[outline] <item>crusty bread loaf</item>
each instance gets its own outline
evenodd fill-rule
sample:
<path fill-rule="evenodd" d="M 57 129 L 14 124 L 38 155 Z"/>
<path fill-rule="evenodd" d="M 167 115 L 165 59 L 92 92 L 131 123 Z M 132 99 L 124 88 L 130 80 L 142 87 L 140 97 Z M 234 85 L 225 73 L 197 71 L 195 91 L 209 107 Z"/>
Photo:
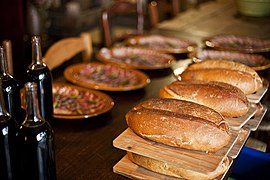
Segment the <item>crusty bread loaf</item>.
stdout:
<path fill-rule="evenodd" d="M 253 77 L 249 74 L 244 72 L 234 70 L 222 69 L 200 69 L 196 70 L 185 70 L 181 75 L 181 80 L 195 79 L 200 80 L 218 81 L 231 84 L 239 88 L 246 94 L 251 94 L 257 91 L 258 90 L 258 86 L 256 82 Z"/>
<path fill-rule="evenodd" d="M 236 70 L 248 73 L 259 79 L 260 79 L 256 71 L 248 66 L 238 62 L 223 60 L 204 60 L 199 63 L 191 64 L 193 65 L 189 67 L 190 70 L 205 69 L 211 69 L 220 68 L 227 69 Z"/>
<path fill-rule="evenodd" d="M 245 94 L 241 90 L 236 87 L 229 84 L 215 81 L 190 80 L 183 80 L 181 81 L 176 81 L 169 84 L 164 87 L 160 90 L 160 97 L 165 98 L 172 98 L 189 101 L 197 103 L 203 105 L 207 106 L 215 110 L 224 116 L 229 117 L 238 117 L 247 113 L 249 109 L 249 103 Z"/>
<path fill-rule="evenodd" d="M 187 114 L 193 116 L 201 118 L 206 119 L 217 124 L 224 121 L 224 118 L 217 112 L 210 108 L 201 105 L 196 103 L 188 102 L 184 101 L 180 101 L 176 99 L 170 99 L 166 98 L 161 100 L 158 98 L 154 98 L 156 99 L 151 99 L 143 102 L 134 107 L 133 109 L 136 110 L 143 108 L 162 110 L 179 113 L 183 114 Z"/>
<path fill-rule="evenodd" d="M 153 99 L 140 103 L 129 111 L 126 115 L 126 120 L 129 127 L 138 135 L 145 138 L 168 145 L 189 149 L 196 150 L 214 152 L 227 145 L 231 137 L 227 123 L 224 121 L 223 117 L 213 110 L 205 106 L 191 102 L 168 98 L 160 98 L 156 99 Z"/>
<path fill-rule="evenodd" d="M 222 60 L 207 60 L 192 64 L 180 75 L 182 80 L 193 79 L 203 80 L 218 81 L 231 84 L 239 88 L 246 94 L 251 94 L 262 88 L 262 80 L 259 76 L 256 71 L 249 67 L 243 64 L 237 62 Z"/>
<path fill-rule="evenodd" d="M 171 164 L 151 158 L 147 157 L 137 154 L 129 152 L 127 152 L 127 154 L 129 158 L 132 162 L 149 170 L 162 174 L 179 178 L 194 180 L 194 179 L 199 180 L 213 179 L 216 178 L 221 175 L 228 169 L 229 164 L 229 160 L 226 156 L 223 161 L 217 168 L 215 171 L 206 174 L 187 169 Z"/>

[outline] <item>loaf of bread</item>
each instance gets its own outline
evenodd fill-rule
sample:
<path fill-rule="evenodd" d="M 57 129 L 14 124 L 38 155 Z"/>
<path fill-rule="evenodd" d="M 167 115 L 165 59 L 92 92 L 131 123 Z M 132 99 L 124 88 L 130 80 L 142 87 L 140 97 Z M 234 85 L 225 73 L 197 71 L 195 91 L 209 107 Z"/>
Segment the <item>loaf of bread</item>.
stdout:
<path fill-rule="evenodd" d="M 237 62 L 222 60 L 206 60 L 198 63 L 191 64 L 180 76 L 181 76 L 181 80 L 193 79 L 202 80 L 217 81 L 221 82 L 228 83 L 237 87 L 242 90 L 245 94 L 251 94 L 262 88 L 262 80 L 257 73 L 257 72 L 248 66 Z"/>
<path fill-rule="evenodd" d="M 202 105 L 191 102 L 167 98 L 160 98 L 156 99 L 150 99 L 139 104 L 130 110 L 126 115 L 126 120 L 128 125 L 133 132 L 142 137 L 151 140 L 168 145 L 183 148 L 211 152 L 215 152 L 227 145 L 231 137 L 228 125 L 220 114 L 212 109 Z"/>
<path fill-rule="evenodd" d="M 223 174 L 228 168 L 229 164 L 229 160 L 226 156 L 223 161 L 217 168 L 215 171 L 206 174 L 187 169 L 171 164 L 151 158 L 147 157 L 137 154 L 129 152 L 127 152 L 128 158 L 134 163 L 149 170 L 165 175 L 171 176 L 179 178 L 186 179 L 195 180 L 193 179 L 199 180 L 203 180 L 214 179 Z"/>
<path fill-rule="evenodd" d="M 218 112 L 222 115 L 228 117 L 238 117 L 247 113 L 249 109 L 249 103 L 245 94 L 238 88 L 232 85 L 225 83 L 214 81 L 192 80 L 184 80 L 180 81 L 176 81 L 169 84 L 164 87 L 160 90 L 160 97 L 165 98 L 172 98 L 189 101 L 193 102 L 210 107 Z"/>

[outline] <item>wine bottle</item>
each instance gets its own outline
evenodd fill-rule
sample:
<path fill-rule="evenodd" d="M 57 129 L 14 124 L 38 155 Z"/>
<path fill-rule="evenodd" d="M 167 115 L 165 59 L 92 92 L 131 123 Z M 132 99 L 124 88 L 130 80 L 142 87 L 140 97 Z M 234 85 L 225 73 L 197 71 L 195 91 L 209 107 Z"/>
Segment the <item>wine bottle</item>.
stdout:
<path fill-rule="evenodd" d="M 39 105 L 37 95 L 37 84 L 33 82 L 29 82 L 25 84 L 26 111 L 26 115 L 25 119 L 20 127 L 18 135 L 18 139 L 20 152 L 20 173 L 21 179 L 49 180 L 53 180 L 56 179 L 55 155 L 54 150 L 54 133 L 52 128 L 48 122 L 40 116 Z"/>
<path fill-rule="evenodd" d="M 38 90 L 37 90 L 39 102 L 40 113 L 42 117 L 50 122 L 52 120 L 53 110 L 53 106 L 52 85 L 52 76 L 51 72 L 45 63 L 43 62 L 41 48 L 41 41 L 39 36 L 33 36 L 32 39 L 32 62 L 29 66 L 26 71 L 25 79 L 25 83 L 28 82 L 36 82 L 38 87 Z"/>
<path fill-rule="evenodd" d="M 22 122 L 21 109 L 20 88 L 20 85 L 18 81 L 8 72 L 7 62 L 5 52 L 3 47 L 1 45 L 0 48 L 0 78 L 2 82 L 2 90 L 6 109 L 10 114 L 11 116 L 17 120 L 19 124 Z"/>
<path fill-rule="evenodd" d="M 4 179 L 8 180 L 17 179 L 16 177 L 18 174 L 18 162 L 17 164 L 18 156 L 18 148 L 17 143 L 18 143 L 17 139 L 18 137 L 19 126 L 16 120 L 9 114 L 5 108 L 5 105 L 2 91 L 0 91 L 0 179 Z M 2 90 L 1 84 L 0 82 L 0 87 Z"/>

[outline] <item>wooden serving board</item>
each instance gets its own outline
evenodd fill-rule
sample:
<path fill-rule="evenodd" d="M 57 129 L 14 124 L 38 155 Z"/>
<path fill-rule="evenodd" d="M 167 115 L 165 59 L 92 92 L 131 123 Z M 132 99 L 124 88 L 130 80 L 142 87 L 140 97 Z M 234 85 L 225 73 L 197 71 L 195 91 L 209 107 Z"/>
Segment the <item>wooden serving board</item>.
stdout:
<path fill-rule="evenodd" d="M 252 131 L 256 131 L 260 124 L 263 118 L 266 113 L 268 108 L 267 107 L 266 105 L 262 105 L 262 110 L 260 114 L 258 115 L 256 115 L 247 122 L 244 126 L 245 127 L 251 130 Z"/>
<path fill-rule="evenodd" d="M 248 100 L 249 100 L 249 102 L 255 103 L 259 103 L 260 101 L 267 91 L 269 86 L 269 84 L 268 80 L 267 80 L 263 78 L 262 77 L 263 83 L 263 87 L 259 90 L 256 92 L 255 93 L 246 95 Z"/>
<path fill-rule="evenodd" d="M 230 141 L 227 146 L 218 151 L 214 153 L 208 153 L 201 151 L 190 150 L 166 145 L 149 140 L 140 137 L 134 133 L 131 129 L 127 128 L 124 132 L 117 137 L 113 142 L 113 145 L 117 148 L 135 153 L 144 156 L 148 157 L 175 165 L 181 167 L 203 173 L 209 173 L 214 171 L 227 155 L 233 146 L 237 139 L 238 134 L 237 131 L 232 131 L 232 137 Z"/>
<path fill-rule="evenodd" d="M 234 159 L 235 158 L 238 156 L 241 150 L 244 145 L 250 134 L 250 130 L 248 130 L 241 128 L 242 129 L 238 131 L 237 141 L 235 142 L 234 146 L 233 146 L 228 154 L 228 157 L 230 157 Z"/>
<path fill-rule="evenodd" d="M 146 169 L 137 165 L 130 161 L 127 155 L 125 155 L 113 168 L 113 172 L 118 174 L 122 175 L 131 179 L 138 179 L 157 180 L 179 180 L 179 178 L 171 177 L 157 173 L 154 172 Z"/>
<path fill-rule="evenodd" d="M 225 121 L 228 122 L 229 125 L 231 129 L 235 130 L 239 130 L 254 116 L 257 111 L 257 107 L 256 104 L 252 103 L 250 103 L 250 107 L 247 113 L 239 117 L 235 118 L 229 117 L 225 117 Z"/>
<path fill-rule="evenodd" d="M 113 168 L 113 172 L 129 178 L 132 179 L 138 179 L 143 180 L 141 179 L 154 180 L 179 180 L 179 178 L 174 177 L 160 174 L 146 169 L 137 165 L 129 160 L 128 156 L 126 154 Z M 224 179 L 225 176 L 227 172 L 224 173 L 224 174 L 216 178 L 216 180 L 219 180 Z M 229 170 L 231 165 L 233 161 L 230 158 L 230 163 L 228 168 L 227 171 Z"/>

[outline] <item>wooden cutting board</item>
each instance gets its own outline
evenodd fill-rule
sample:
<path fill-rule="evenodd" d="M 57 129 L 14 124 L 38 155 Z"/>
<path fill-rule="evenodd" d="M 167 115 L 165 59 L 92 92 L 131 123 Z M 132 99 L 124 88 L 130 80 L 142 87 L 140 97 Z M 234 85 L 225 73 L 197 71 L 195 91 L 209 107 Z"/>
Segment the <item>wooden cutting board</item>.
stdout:
<path fill-rule="evenodd" d="M 247 113 L 239 117 L 235 118 L 229 117 L 225 117 L 225 121 L 228 122 L 229 126 L 234 130 L 239 130 L 254 116 L 257 111 L 257 105 L 253 103 L 250 103 L 250 107 Z"/>
<path fill-rule="evenodd" d="M 179 178 L 171 177 L 157 173 L 154 172 L 146 169 L 137 165 L 130 161 L 127 155 L 126 154 L 113 168 L 113 172 L 118 174 L 122 175 L 131 179 L 135 179 L 156 180 L 179 180 Z"/>
<path fill-rule="evenodd" d="M 262 105 L 261 104 L 262 108 L 261 112 L 257 115 L 257 112 L 256 115 L 249 120 L 244 126 L 245 127 L 251 130 L 252 131 L 256 131 L 260 124 L 263 118 L 266 113 L 268 108 L 267 107 L 266 105 Z"/>
<path fill-rule="evenodd" d="M 127 155 L 126 154 L 113 168 L 113 172 L 124 176 L 133 179 L 138 179 L 143 180 L 141 179 L 154 180 L 179 180 L 179 178 L 177 178 L 170 176 L 160 174 L 146 169 L 137 165 L 130 161 Z M 216 178 L 216 180 L 219 180 L 224 179 L 225 176 L 231 165 L 233 161 L 230 158 L 230 163 L 228 168 L 226 172 L 222 175 Z"/>
<path fill-rule="evenodd" d="M 213 172 L 228 154 L 230 150 L 236 142 L 238 134 L 238 131 L 232 131 L 232 137 L 230 142 L 225 147 L 218 151 L 214 153 L 208 153 L 201 151 L 190 150 L 166 145 L 145 139 L 138 136 L 130 129 L 128 128 L 113 141 L 113 145 L 117 148 L 135 153 L 144 156 L 159 160 L 165 162 L 181 167 L 203 173 Z"/>
<path fill-rule="evenodd" d="M 248 94 L 247 97 L 249 101 L 250 102 L 255 103 L 259 103 L 260 101 L 267 91 L 269 86 L 269 84 L 268 80 L 267 80 L 263 78 L 262 77 L 263 83 L 263 87 L 256 92 L 252 94 Z"/>
<path fill-rule="evenodd" d="M 228 154 L 228 157 L 230 157 L 234 159 L 238 156 L 240 152 L 248 138 L 250 134 L 250 130 L 249 129 L 245 129 L 241 128 L 238 132 L 239 132 L 237 138 L 237 140 L 231 149 Z"/>

